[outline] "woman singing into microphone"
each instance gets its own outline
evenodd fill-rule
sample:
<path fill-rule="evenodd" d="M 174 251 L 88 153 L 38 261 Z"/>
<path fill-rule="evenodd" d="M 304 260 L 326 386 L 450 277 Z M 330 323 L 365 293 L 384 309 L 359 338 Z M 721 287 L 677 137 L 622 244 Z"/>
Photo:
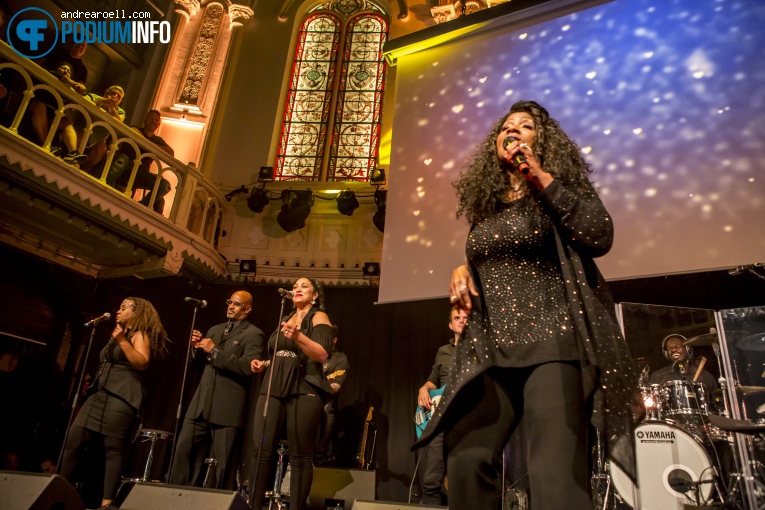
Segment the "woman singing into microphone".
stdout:
<path fill-rule="evenodd" d="M 114 498 L 122 473 L 126 442 L 138 425 L 144 391 L 141 372 L 149 366 L 152 352 L 162 354 L 166 352 L 167 336 L 156 310 L 148 300 L 130 297 L 124 300 L 116 314 L 116 324 L 110 340 L 100 353 L 100 364 L 95 379 L 98 390 L 86 400 L 70 429 L 63 457 L 61 475 L 73 484 L 83 447 L 93 438 L 102 442 L 105 450 L 104 481 L 102 508 L 108 508 Z"/>
<path fill-rule="evenodd" d="M 324 401 L 332 394 L 332 390 L 323 373 L 322 363 L 328 356 L 332 343 L 332 330 L 328 315 L 323 311 L 323 292 L 319 283 L 309 278 L 299 278 L 292 287 L 293 312 L 284 318 L 279 329 L 273 333 L 269 341 L 269 357 L 274 360 L 265 377 L 257 404 L 254 434 L 255 444 L 252 479 L 251 508 L 262 509 L 266 488 L 271 486 L 274 475 L 274 456 L 283 421 L 286 417 L 291 471 L 291 486 L 289 508 L 293 510 L 303 510 L 310 491 L 313 473 L 312 459 L 316 446 L 317 435 L 323 414 Z M 252 372 L 262 372 L 270 363 L 255 359 L 251 363 Z M 266 418 L 262 420 L 269 384 L 270 392 Z M 261 448 L 259 469 L 257 463 L 259 446 Z"/>

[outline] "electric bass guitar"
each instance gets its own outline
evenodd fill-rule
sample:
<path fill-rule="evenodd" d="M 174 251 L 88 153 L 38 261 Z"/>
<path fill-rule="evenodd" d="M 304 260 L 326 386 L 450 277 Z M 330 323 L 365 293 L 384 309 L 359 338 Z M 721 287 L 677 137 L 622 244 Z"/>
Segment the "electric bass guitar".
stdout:
<path fill-rule="evenodd" d="M 416 436 L 419 439 L 431 419 L 444 391 L 446 386 L 445 385 L 440 388 L 428 391 L 432 402 L 431 408 L 428 410 L 423 407 L 418 405 L 415 411 L 414 419 Z"/>
<path fill-rule="evenodd" d="M 372 422 L 374 407 L 370 407 L 364 425 L 362 436 L 360 443 L 359 450 L 356 457 L 357 463 L 357 467 L 360 469 L 369 469 L 369 465 L 367 455 L 367 444 L 370 427 L 373 427 Z"/>

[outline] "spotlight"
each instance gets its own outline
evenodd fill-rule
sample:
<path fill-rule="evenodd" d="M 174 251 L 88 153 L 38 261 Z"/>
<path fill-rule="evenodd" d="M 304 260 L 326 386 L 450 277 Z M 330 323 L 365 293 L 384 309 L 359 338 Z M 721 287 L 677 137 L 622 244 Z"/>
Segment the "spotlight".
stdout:
<path fill-rule="evenodd" d="M 365 262 L 363 268 L 363 277 L 380 277 L 380 262 Z"/>
<path fill-rule="evenodd" d="M 251 193 L 247 200 L 248 208 L 252 211 L 256 213 L 262 213 L 264 209 L 269 203 L 269 199 L 266 192 L 265 187 L 260 188 L 253 188 Z"/>
<path fill-rule="evenodd" d="M 374 197 L 375 203 L 378 208 L 377 212 L 373 215 L 373 222 L 376 227 L 380 232 L 384 232 L 385 222 L 386 209 L 387 195 L 387 190 L 381 190 L 379 189 L 375 192 Z"/>
<path fill-rule="evenodd" d="M 274 179 L 274 167 L 262 166 L 259 171 L 258 178 L 258 182 L 272 182 Z"/>
<path fill-rule="evenodd" d="M 382 168 L 374 168 L 370 173 L 370 183 L 374 185 L 380 185 L 385 184 L 386 178 L 385 170 Z"/>
<path fill-rule="evenodd" d="M 359 203 L 353 191 L 347 190 L 341 192 L 336 199 L 338 211 L 342 214 L 350 217 L 353 213 L 353 211 L 359 207 Z"/>
<path fill-rule="evenodd" d="M 304 191 L 284 190 L 281 197 L 283 202 L 281 210 L 277 216 L 277 222 L 281 228 L 287 232 L 291 232 L 305 227 L 305 221 L 309 214 L 312 206 L 314 202 L 314 198 L 310 189 Z"/>
<path fill-rule="evenodd" d="M 256 274 L 256 260 L 240 260 L 239 265 L 240 275 L 255 276 Z"/>

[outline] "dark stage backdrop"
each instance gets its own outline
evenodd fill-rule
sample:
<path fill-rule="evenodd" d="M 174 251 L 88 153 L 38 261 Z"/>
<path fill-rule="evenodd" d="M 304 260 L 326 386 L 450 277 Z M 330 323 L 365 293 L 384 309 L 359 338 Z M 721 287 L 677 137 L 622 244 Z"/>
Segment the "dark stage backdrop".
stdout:
<path fill-rule="evenodd" d="M 33 327 L 35 317 L 47 318 L 44 336 L 50 343 L 32 356 L 23 355 L 15 373 L 2 373 L 0 391 L 5 403 L 3 425 L 7 444 L 23 450 L 26 469 L 37 470 L 41 444 L 56 456 L 68 414 L 67 388 L 74 382 L 76 354 L 89 338 L 80 325 L 89 317 L 114 311 L 124 297 L 132 295 L 147 298 L 155 304 L 173 341 L 168 357 L 155 360 L 147 375 L 148 398 L 143 427 L 173 431 L 193 308 L 182 300 L 186 295 L 207 300 L 210 304 L 197 315 L 197 328 L 203 331 L 224 319 L 225 301 L 236 289 L 244 288 L 254 295 L 255 307 L 250 319 L 269 335 L 277 325 L 280 300 L 274 285 L 201 284 L 179 276 L 146 281 L 130 278 L 97 282 L 0 247 L 1 258 L 17 270 L 2 277 L 3 290 L 0 325 L 16 327 L 18 332 Z M 448 303 L 444 298 L 382 305 L 374 305 L 379 293 L 375 287 L 329 287 L 325 289 L 328 314 L 342 328 L 339 348 L 348 355 L 352 367 L 340 398 L 338 455 L 341 466 L 352 467 L 367 408 L 375 406 L 374 420 L 378 429 L 375 465 L 378 471 L 378 499 L 406 501 L 416 456 L 409 451 L 414 439 L 412 416 L 417 391 L 429 374 L 437 348 L 448 340 Z M 715 309 L 765 304 L 765 281 L 750 274 L 731 276 L 724 271 L 615 282 L 611 287 L 617 301 Z M 62 342 L 66 325 L 70 324 L 73 347 L 63 373 L 56 368 L 55 359 Z M 98 327 L 87 370 L 91 373 L 95 370 L 97 353 L 106 342 L 111 331 L 112 322 Z M 201 374 L 201 366 L 190 367 L 185 402 L 189 400 Z M 246 461 L 253 447 L 249 430 L 245 436 Z M 0 348 L 11 340 L 0 336 Z M 259 379 L 252 381 L 257 390 Z"/>

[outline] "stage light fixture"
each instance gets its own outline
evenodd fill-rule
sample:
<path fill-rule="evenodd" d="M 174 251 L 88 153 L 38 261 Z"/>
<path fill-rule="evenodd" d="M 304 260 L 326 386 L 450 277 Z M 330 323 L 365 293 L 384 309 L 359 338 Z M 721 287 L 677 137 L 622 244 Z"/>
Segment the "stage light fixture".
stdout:
<path fill-rule="evenodd" d="M 282 203 L 281 210 L 277 216 L 277 222 L 281 228 L 287 232 L 291 232 L 305 227 L 305 221 L 310 213 L 311 208 L 314 202 L 314 198 L 310 189 L 304 191 L 286 190 L 282 191 Z"/>
<path fill-rule="evenodd" d="M 380 277 L 380 262 L 365 262 L 363 268 L 362 272 L 364 277 Z"/>
<path fill-rule="evenodd" d="M 373 185 L 381 185 L 385 184 L 386 180 L 386 174 L 384 168 L 374 168 L 370 173 L 370 183 Z"/>
<path fill-rule="evenodd" d="M 247 200 L 248 208 L 252 211 L 256 213 L 262 213 L 265 207 L 269 204 L 269 199 L 265 187 L 257 187 L 252 190 L 250 195 Z"/>
<path fill-rule="evenodd" d="M 240 275 L 245 276 L 256 276 L 256 260 L 240 260 L 239 265 Z"/>
<path fill-rule="evenodd" d="M 359 207 L 359 202 L 356 197 L 354 192 L 349 190 L 345 190 L 340 193 L 336 199 L 338 211 L 342 214 L 350 217 L 353 213 L 353 211 Z"/>
<path fill-rule="evenodd" d="M 262 166 L 259 171 L 258 178 L 258 182 L 272 182 L 274 179 L 274 167 Z"/>
<path fill-rule="evenodd" d="M 385 219 L 387 203 L 387 190 L 379 189 L 375 191 L 374 197 L 375 203 L 378 209 L 373 218 L 373 222 L 376 227 L 380 232 L 384 232 L 385 223 Z"/>

